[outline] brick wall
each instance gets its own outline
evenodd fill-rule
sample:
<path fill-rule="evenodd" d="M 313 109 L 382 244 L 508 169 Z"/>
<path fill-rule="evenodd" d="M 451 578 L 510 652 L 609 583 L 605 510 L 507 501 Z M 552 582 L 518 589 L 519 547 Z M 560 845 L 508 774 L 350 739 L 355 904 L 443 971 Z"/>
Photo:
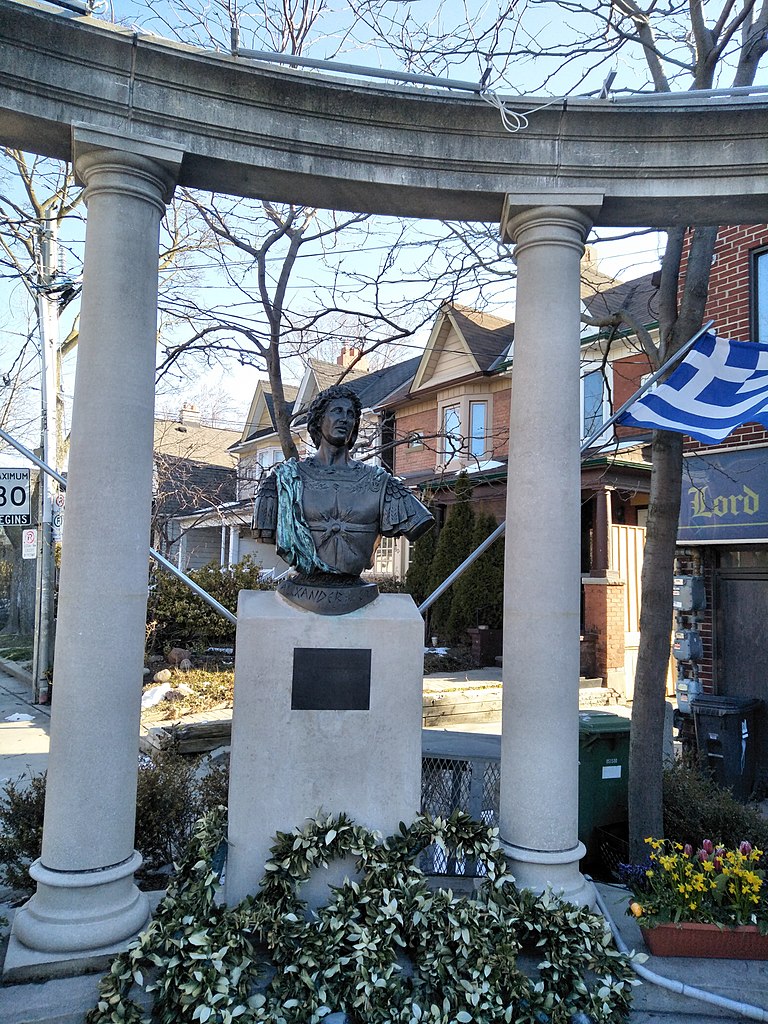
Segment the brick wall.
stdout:
<path fill-rule="evenodd" d="M 704 319 L 714 318 L 718 334 L 741 340 L 750 340 L 750 291 L 749 270 L 750 254 L 753 250 L 768 246 L 768 225 L 723 226 L 718 234 L 710 280 L 709 295 Z M 687 250 L 684 254 L 681 268 L 684 273 L 687 263 Z"/>
<path fill-rule="evenodd" d="M 399 475 L 406 475 L 423 472 L 433 472 L 436 466 L 438 441 L 437 436 L 437 408 L 433 407 L 413 412 L 398 411 L 396 419 L 396 435 L 397 445 L 394 458 L 394 472 Z M 403 440 L 413 432 L 421 432 L 425 439 L 423 448 L 410 448 Z"/>
<path fill-rule="evenodd" d="M 596 675 L 606 681 L 612 669 L 623 669 L 625 654 L 625 618 L 624 581 L 598 581 L 584 583 L 584 632 L 594 637 L 594 662 Z"/>
<path fill-rule="evenodd" d="M 491 439 L 492 459 L 506 459 L 508 455 L 511 389 L 511 382 L 507 380 L 505 390 L 496 391 L 493 396 L 492 431 Z"/>
<path fill-rule="evenodd" d="M 768 246 L 768 225 L 725 226 L 719 231 L 715 249 L 715 260 L 711 271 L 709 293 L 704 319 L 715 319 L 714 328 L 719 335 L 740 340 L 750 340 L 751 327 L 750 318 L 750 256 L 753 251 Z M 768 442 L 768 430 L 760 424 L 752 423 L 740 427 L 729 436 L 725 443 L 729 447 Z M 699 451 L 709 446 L 686 438 L 685 451 Z M 687 251 L 683 258 L 683 272 L 687 262 Z"/>

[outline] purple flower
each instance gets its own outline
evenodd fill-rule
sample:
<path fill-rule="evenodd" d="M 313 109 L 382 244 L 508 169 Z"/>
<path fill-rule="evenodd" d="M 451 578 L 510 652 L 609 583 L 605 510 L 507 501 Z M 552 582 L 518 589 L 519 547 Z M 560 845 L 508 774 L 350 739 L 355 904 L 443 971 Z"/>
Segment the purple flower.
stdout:
<path fill-rule="evenodd" d="M 751 844 L 747 841 L 742 841 L 739 848 L 740 853 L 747 858 L 752 852 L 752 848 Z"/>
<path fill-rule="evenodd" d="M 702 844 L 702 850 L 707 856 L 711 855 L 714 849 L 713 843 L 709 839 L 705 839 Z"/>

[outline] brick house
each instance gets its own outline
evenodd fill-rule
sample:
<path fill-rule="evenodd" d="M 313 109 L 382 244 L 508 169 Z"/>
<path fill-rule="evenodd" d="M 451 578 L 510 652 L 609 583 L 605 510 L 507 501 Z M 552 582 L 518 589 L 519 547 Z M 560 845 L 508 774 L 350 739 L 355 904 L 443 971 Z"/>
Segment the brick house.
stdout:
<path fill-rule="evenodd" d="M 718 446 L 704 445 L 688 437 L 685 442 L 685 459 L 676 572 L 703 576 L 707 607 L 692 616 L 681 615 L 677 624 L 680 628 L 694 627 L 702 639 L 703 657 L 699 663 L 681 663 L 681 673 L 687 689 L 739 698 L 757 698 L 768 702 L 768 677 L 765 671 L 767 649 L 765 626 L 768 614 L 768 430 L 759 423 L 748 423 L 737 429 Z M 706 316 L 715 320 L 713 331 L 723 337 L 768 344 L 768 225 L 721 227 L 717 239 Z M 763 766 L 768 765 L 768 734 L 763 716 L 758 717 L 758 746 Z"/>
<path fill-rule="evenodd" d="M 446 304 L 440 312 L 413 378 L 382 405 L 395 419 L 394 471 L 409 485 L 431 495 L 439 525 L 450 512 L 457 475 L 465 469 L 474 484 L 473 502 L 502 521 L 506 507 L 509 411 L 513 393 L 514 323 L 454 304 Z M 621 429 L 609 435 L 609 450 L 595 448 L 586 453 L 582 464 L 582 555 L 583 611 L 582 673 L 625 693 L 631 690 L 638 639 L 639 583 L 651 466 L 646 458 L 649 432 Z M 628 336 L 588 328 L 582 341 L 582 434 L 585 439 L 637 390 L 643 377 L 650 372 L 649 360 Z M 652 328 L 656 326 L 656 280 L 650 275 L 629 283 L 585 283 L 583 298 L 586 311 L 596 319 L 624 306 Z"/>

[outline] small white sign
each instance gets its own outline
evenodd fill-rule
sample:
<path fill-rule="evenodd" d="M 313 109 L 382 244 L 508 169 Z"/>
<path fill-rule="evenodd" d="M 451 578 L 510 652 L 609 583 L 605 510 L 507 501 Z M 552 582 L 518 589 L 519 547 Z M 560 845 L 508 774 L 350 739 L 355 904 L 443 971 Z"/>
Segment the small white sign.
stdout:
<path fill-rule="evenodd" d="M 30 526 L 31 522 L 30 491 L 30 469 L 0 468 L 0 525 Z"/>
<path fill-rule="evenodd" d="M 22 559 L 35 559 L 37 556 L 37 529 L 24 529 L 22 536 Z"/>
<path fill-rule="evenodd" d="M 617 779 L 621 778 L 622 769 L 622 765 L 610 765 L 602 767 L 602 780 L 611 779 Z"/>

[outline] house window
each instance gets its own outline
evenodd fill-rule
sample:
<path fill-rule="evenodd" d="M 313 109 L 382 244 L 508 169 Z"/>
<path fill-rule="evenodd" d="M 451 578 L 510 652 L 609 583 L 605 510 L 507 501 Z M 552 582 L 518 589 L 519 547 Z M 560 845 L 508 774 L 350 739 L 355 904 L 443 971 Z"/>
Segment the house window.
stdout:
<path fill-rule="evenodd" d="M 753 307 L 753 321 L 752 338 L 759 343 L 768 344 L 768 249 L 763 249 L 752 254 L 752 285 Z"/>
<path fill-rule="evenodd" d="M 263 468 L 267 469 L 282 461 L 283 457 L 281 448 L 269 448 L 258 451 L 257 458 L 258 465 Z"/>
<path fill-rule="evenodd" d="M 459 400 L 440 406 L 439 416 L 441 440 L 440 445 L 440 460 L 444 465 L 458 458 L 467 461 L 487 458 L 489 451 L 488 436 L 489 410 L 490 400 L 486 398 L 479 400 L 466 395 Z"/>
<path fill-rule="evenodd" d="M 581 379 L 581 403 L 582 407 L 581 430 L 581 438 L 587 438 L 606 421 L 610 414 L 609 390 L 606 381 L 606 374 L 610 368 L 606 367 L 604 373 L 603 368 L 586 373 Z"/>
<path fill-rule="evenodd" d="M 460 406 L 457 404 L 444 407 L 442 413 L 441 440 L 441 451 L 445 462 L 449 462 L 461 452 L 463 445 L 463 440 L 461 430 L 461 423 Z"/>
<path fill-rule="evenodd" d="M 422 431 L 414 431 L 408 434 L 408 439 L 407 443 L 409 449 L 422 449 L 424 446 L 424 435 Z"/>
<path fill-rule="evenodd" d="M 486 429 L 487 403 L 483 401 L 470 401 L 470 440 L 469 447 L 471 455 L 477 458 L 483 458 L 486 452 Z"/>

